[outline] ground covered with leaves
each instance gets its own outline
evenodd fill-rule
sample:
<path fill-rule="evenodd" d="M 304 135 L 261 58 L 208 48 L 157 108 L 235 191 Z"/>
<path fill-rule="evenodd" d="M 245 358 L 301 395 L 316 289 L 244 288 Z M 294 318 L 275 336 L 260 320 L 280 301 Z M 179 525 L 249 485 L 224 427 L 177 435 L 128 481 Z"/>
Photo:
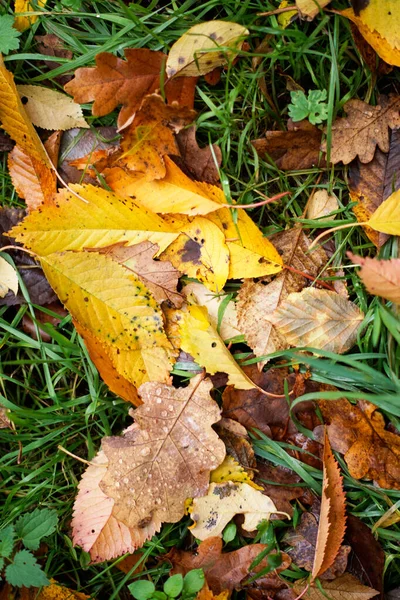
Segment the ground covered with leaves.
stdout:
<path fill-rule="evenodd" d="M 395 0 L 339 1 L 322 0 L 141 2 L 64 0 L 33 3 L 0 3 L 0 153 L 1 161 L 0 352 L 0 598 L 181 600 L 278 599 L 400 598 L 400 427 L 399 421 L 400 185 L 399 6 Z"/>

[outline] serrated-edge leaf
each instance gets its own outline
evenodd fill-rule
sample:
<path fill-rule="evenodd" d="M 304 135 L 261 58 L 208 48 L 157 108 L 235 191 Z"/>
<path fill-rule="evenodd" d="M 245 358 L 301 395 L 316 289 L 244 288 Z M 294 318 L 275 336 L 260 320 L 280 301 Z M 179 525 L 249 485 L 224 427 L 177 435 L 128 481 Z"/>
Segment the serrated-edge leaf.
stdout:
<path fill-rule="evenodd" d="M 0 530 L 0 556 L 7 558 L 10 558 L 14 545 L 15 529 L 14 525 L 10 525 Z"/>
<path fill-rule="evenodd" d="M 50 583 L 45 574 L 42 570 L 35 557 L 28 550 L 21 550 L 14 555 L 13 563 L 8 565 L 5 570 L 5 577 L 7 582 L 11 585 L 19 587 L 23 586 L 28 588 L 33 587 L 39 587 L 47 585 Z"/>
<path fill-rule="evenodd" d="M 24 514 L 16 521 L 15 526 L 17 536 L 21 538 L 24 545 L 30 550 L 38 550 L 42 538 L 52 534 L 56 529 L 58 521 L 58 516 L 56 511 L 52 509 L 41 509 L 37 508 L 33 512 Z"/>

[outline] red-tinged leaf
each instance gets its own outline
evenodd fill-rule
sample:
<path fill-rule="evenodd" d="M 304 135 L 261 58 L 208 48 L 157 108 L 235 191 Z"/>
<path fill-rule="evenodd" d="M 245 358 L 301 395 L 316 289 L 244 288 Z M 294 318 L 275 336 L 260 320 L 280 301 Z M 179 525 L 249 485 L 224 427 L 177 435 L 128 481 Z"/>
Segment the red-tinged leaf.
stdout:
<path fill-rule="evenodd" d="M 357 256 L 350 252 L 346 253 L 353 263 L 362 266 L 358 274 L 365 286 L 368 292 L 374 295 L 382 297 L 395 303 L 400 303 L 400 259 L 379 260 L 375 258 L 363 257 Z"/>

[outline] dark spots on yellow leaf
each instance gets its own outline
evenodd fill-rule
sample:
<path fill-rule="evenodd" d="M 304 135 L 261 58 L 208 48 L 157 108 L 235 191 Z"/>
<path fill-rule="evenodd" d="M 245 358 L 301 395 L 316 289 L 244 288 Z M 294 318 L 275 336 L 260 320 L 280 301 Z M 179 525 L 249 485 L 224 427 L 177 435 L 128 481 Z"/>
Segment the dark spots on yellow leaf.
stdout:
<path fill-rule="evenodd" d="M 181 56 L 178 59 L 178 64 L 182 65 L 183 64 L 185 63 L 185 57 Z"/>
<path fill-rule="evenodd" d="M 84 297 L 84 302 L 88 303 L 89 302 L 89 298 L 88 297 Z"/>
<path fill-rule="evenodd" d="M 217 33 L 213 32 L 214 33 L 211 33 L 209 37 L 211 38 L 209 39 L 216 40 L 218 36 L 217 37 Z"/>
<path fill-rule="evenodd" d="M 28 98 L 26 96 L 22 96 L 21 99 L 22 104 L 25 105 L 28 103 Z"/>
<path fill-rule="evenodd" d="M 228 229 L 228 224 L 224 222 L 222 224 L 223 229 L 226 230 Z"/>
<path fill-rule="evenodd" d="M 206 61 L 206 65 L 209 66 L 211 66 L 213 63 L 213 61 L 209 59 L 209 60 Z"/>
<path fill-rule="evenodd" d="M 211 347 L 214 348 L 217 346 L 217 342 L 212 342 Z"/>
<path fill-rule="evenodd" d="M 183 248 L 180 252 L 183 262 L 190 262 L 193 264 L 201 264 L 201 247 L 199 243 L 197 243 L 196 238 L 194 240 L 190 239 L 186 242 Z"/>

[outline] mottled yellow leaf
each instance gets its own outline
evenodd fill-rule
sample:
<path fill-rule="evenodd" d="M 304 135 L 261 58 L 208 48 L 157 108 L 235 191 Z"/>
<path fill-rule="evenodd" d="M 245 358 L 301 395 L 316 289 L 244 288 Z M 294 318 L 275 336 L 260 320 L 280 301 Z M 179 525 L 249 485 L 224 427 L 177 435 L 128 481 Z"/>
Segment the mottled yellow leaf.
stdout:
<path fill-rule="evenodd" d="M 167 60 L 166 71 L 168 77 L 179 76 L 199 76 L 210 72 L 216 68 L 225 64 L 236 55 L 248 33 L 247 29 L 241 25 L 226 21 L 213 20 L 193 26 L 173 44 Z"/>
<path fill-rule="evenodd" d="M 164 249 L 179 235 L 158 216 L 136 206 L 133 200 L 121 198 L 113 193 L 91 185 L 70 185 L 71 189 L 81 196 L 84 200 L 65 189 L 59 191 L 55 205 L 47 206 L 44 212 L 35 211 L 29 214 L 22 223 L 13 228 L 11 235 L 30 249 L 42 256 L 63 250 L 81 250 L 85 248 L 103 247 L 120 242 L 124 242 L 130 245 L 148 240 Z"/>
<path fill-rule="evenodd" d="M 18 279 L 17 274 L 15 270 L 10 263 L 7 262 L 4 258 L 0 257 L 0 298 L 4 298 L 4 297 L 8 292 L 10 290 L 16 295 L 18 291 Z"/>
<path fill-rule="evenodd" d="M 263 490 L 263 488 L 252 481 L 254 475 L 253 472 L 247 472 L 231 455 L 227 455 L 221 465 L 211 472 L 210 479 L 210 483 L 218 483 L 218 484 L 230 481 L 238 483 L 245 483 L 258 490 Z"/>
<path fill-rule="evenodd" d="M 392 235 L 400 235 L 400 189 L 391 194 L 377 209 L 369 220 L 368 222 L 368 226 L 372 227 L 374 230 Z"/>
<path fill-rule="evenodd" d="M 30 16 L 16 16 L 14 25 L 17 30 L 23 32 L 36 22 L 39 16 L 37 15 Z M 14 10 L 15 14 L 29 12 L 33 12 L 37 10 L 33 5 L 31 0 L 15 0 Z M 38 7 L 44 7 L 47 0 L 37 0 Z"/>
<path fill-rule="evenodd" d="M 298 14 L 298 10 L 293 10 L 291 11 L 283 12 L 277 15 L 277 20 L 280 26 L 285 30 Z M 290 0 L 282 0 L 279 5 L 279 8 L 285 8 L 292 4 L 293 3 L 288 1 Z"/>
<path fill-rule="evenodd" d="M 77 127 L 80 128 L 90 128 L 85 120 L 80 105 L 76 103 L 67 95 L 46 87 L 33 85 L 16 85 L 17 89 L 24 104 L 24 108 L 33 125 L 46 129 L 57 130 L 65 130 Z"/>

